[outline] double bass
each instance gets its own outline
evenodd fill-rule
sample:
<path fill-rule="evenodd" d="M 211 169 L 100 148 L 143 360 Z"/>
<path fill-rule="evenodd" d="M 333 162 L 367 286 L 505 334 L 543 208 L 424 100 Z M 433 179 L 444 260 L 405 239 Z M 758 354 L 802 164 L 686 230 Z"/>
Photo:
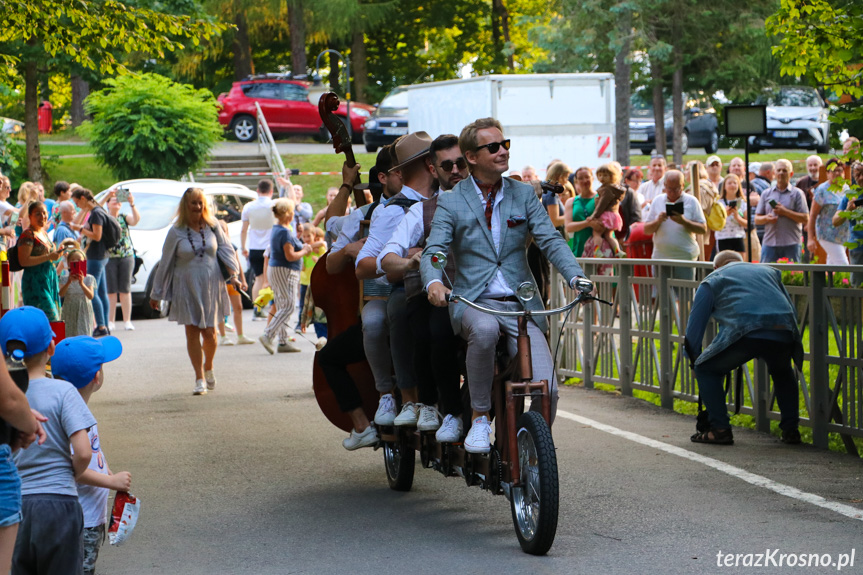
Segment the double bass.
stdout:
<path fill-rule="evenodd" d="M 332 340 L 345 330 L 359 321 L 360 301 L 360 283 L 356 278 L 353 266 L 347 266 L 338 274 L 330 275 L 325 266 L 329 252 L 321 257 L 313 269 L 310 280 L 310 287 L 314 304 L 325 312 L 327 321 L 328 340 Z M 318 105 L 321 118 L 331 135 L 335 153 L 345 153 L 345 163 L 350 167 L 357 165 L 344 122 L 334 112 L 340 107 L 337 94 L 330 92 L 322 95 Z M 330 422 L 346 432 L 350 432 L 353 426 L 349 416 L 341 411 L 334 394 L 318 362 L 318 355 L 316 351 L 313 368 L 313 387 L 316 399 L 321 410 Z M 359 392 L 366 415 L 372 420 L 378 404 L 379 396 L 370 367 L 365 360 L 348 366 L 348 370 Z M 365 194 L 354 187 L 354 198 L 357 208 L 366 203 Z"/>

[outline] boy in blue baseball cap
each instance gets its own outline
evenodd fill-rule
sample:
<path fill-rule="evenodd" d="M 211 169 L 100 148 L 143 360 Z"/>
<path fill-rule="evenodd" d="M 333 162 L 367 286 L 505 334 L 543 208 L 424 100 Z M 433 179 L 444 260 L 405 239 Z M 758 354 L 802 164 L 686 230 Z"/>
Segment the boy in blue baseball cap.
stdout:
<path fill-rule="evenodd" d="M 84 517 L 83 539 L 84 543 L 83 568 L 84 575 L 92 575 L 95 571 L 95 565 L 105 534 L 105 524 L 110 490 L 129 491 L 131 484 L 131 474 L 125 471 L 114 474 L 110 471 L 101 448 L 97 425 L 93 425 L 88 432 L 90 460 L 89 468 L 77 478 L 78 486 L 78 496 Z M 57 344 L 52 361 L 52 369 L 55 377 L 70 382 L 77 389 L 85 403 L 89 402 L 90 397 L 103 386 L 104 378 L 103 364 L 119 358 L 122 353 L 122 345 L 115 336 L 106 336 L 98 339 L 88 336 L 79 336 L 65 339 Z"/>
<path fill-rule="evenodd" d="M 44 572 L 70 572 L 69 566 L 82 564 L 82 543 L 83 521 L 75 479 L 87 470 L 91 455 L 87 432 L 96 422 L 79 393 L 70 383 L 47 377 L 46 367 L 50 356 L 54 353 L 53 333 L 47 318 L 41 310 L 31 307 L 11 309 L 0 320 L 0 345 L 4 354 L 22 349 L 30 380 L 26 396 L 31 406 L 47 418 L 43 425 L 47 438 L 43 445 L 35 444 L 15 454 L 15 459 L 21 478 L 22 518 L 12 560 L 12 573 L 32 573 L 37 565 Z"/>

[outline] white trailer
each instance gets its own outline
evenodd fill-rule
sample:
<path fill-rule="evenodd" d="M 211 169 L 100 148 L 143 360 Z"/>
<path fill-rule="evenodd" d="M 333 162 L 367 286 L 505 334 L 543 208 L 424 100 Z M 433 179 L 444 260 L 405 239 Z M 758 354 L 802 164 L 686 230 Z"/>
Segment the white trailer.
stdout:
<path fill-rule="evenodd" d="M 493 75 L 407 86 L 410 131 L 424 131 L 433 137 L 448 133 L 459 135 L 463 127 L 478 118 L 493 117 L 501 122 L 506 137 L 512 140 L 510 168 L 515 171 L 532 164 L 541 176 L 549 162 L 558 158 L 574 169 L 580 166 L 596 167 L 614 158 L 615 110 L 613 74 L 608 73 Z"/>

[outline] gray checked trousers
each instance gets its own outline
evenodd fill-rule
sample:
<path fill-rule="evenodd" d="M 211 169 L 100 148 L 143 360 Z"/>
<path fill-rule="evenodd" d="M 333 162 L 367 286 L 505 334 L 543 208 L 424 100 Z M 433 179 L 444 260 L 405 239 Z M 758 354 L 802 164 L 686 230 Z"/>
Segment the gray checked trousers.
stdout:
<path fill-rule="evenodd" d="M 466 364 L 472 407 L 477 412 L 488 412 L 492 406 L 491 390 L 494 371 L 495 350 L 499 337 L 503 334 L 507 339 L 507 347 L 510 357 L 514 357 L 517 350 L 517 318 L 493 316 L 468 307 L 462 317 L 462 335 L 467 341 Z M 528 334 L 530 338 L 534 381 L 548 380 L 550 385 L 551 411 L 552 422 L 556 413 L 558 398 L 558 388 L 551 353 L 543 333 L 533 320 L 528 325 Z M 480 298 L 476 303 L 489 308 L 508 311 L 519 311 L 523 309 L 519 302 L 505 302 Z M 540 411 L 540 401 L 531 404 L 531 410 Z"/>

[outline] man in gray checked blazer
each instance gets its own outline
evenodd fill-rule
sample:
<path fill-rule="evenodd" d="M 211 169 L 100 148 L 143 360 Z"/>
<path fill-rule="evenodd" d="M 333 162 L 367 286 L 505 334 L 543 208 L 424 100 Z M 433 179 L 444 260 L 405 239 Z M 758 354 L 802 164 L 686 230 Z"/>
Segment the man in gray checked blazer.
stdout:
<path fill-rule="evenodd" d="M 524 309 L 514 292 L 523 281 L 535 282 L 527 263 L 526 246 L 530 235 L 553 265 L 572 283 L 585 275 L 567 244 L 553 225 L 531 186 L 502 176 L 509 168 L 509 140 L 505 140 L 500 123 L 492 118 L 476 120 L 464 128 L 459 138 L 459 146 L 469 165 L 472 176 L 458 183 L 451 192 L 441 194 L 421 262 L 421 273 L 431 304 L 447 307 L 446 295 L 450 292 L 440 281 L 442 273 L 431 265 L 431 254 L 451 250 L 457 270 L 452 291 L 487 307 L 504 310 Z M 495 349 L 500 335 L 505 333 L 510 354 L 514 355 L 516 348 L 517 322 L 515 318 L 491 316 L 459 304 L 451 305 L 450 314 L 454 332 L 467 340 L 467 370 L 473 413 L 473 423 L 464 443 L 466 450 L 473 453 L 487 453 L 490 449 L 490 426 L 488 418 L 490 408 Z M 546 318 L 536 317 L 529 324 L 535 380 L 549 380 L 553 415 L 557 404 L 557 386 L 551 354 L 543 333 L 547 328 Z M 525 305 L 531 309 L 542 309 L 541 298 L 534 298 Z"/>

